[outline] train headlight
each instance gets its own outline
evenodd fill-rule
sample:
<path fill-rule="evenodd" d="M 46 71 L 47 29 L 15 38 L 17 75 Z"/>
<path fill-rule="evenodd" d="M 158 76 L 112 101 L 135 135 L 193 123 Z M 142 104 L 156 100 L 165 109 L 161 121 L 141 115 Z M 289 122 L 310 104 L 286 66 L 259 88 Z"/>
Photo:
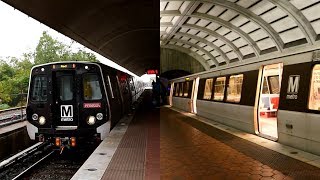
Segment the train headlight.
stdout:
<path fill-rule="evenodd" d="M 98 120 L 102 120 L 103 118 L 103 114 L 101 113 L 97 113 L 96 118 Z"/>
<path fill-rule="evenodd" d="M 95 118 L 94 116 L 90 116 L 87 118 L 87 122 L 89 125 L 93 125 L 94 124 L 96 119 Z"/>
<path fill-rule="evenodd" d="M 45 117 L 43 116 L 42 115 L 39 119 L 39 123 L 40 125 L 44 125 L 46 121 Z"/>
<path fill-rule="evenodd" d="M 38 121 L 38 114 L 33 114 L 32 116 L 32 120 L 36 121 L 37 119 Z"/>

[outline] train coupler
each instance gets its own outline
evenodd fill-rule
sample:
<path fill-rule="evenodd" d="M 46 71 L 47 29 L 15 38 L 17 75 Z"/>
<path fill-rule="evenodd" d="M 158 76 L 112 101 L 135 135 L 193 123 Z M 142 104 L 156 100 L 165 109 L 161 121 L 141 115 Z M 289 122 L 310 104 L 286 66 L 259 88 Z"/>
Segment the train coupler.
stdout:
<path fill-rule="evenodd" d="M 56 137 L 55 140 L 55 146 L 60 148 L 60 155 L 63 151 L 65 147 L 66 148 L 70 149 L 71 147 L 75 147 L 76 145 L 76 138 L 74 137 L 69 137 L 71 138 L 67 137 L 63 138 L 60 137 Z"/>

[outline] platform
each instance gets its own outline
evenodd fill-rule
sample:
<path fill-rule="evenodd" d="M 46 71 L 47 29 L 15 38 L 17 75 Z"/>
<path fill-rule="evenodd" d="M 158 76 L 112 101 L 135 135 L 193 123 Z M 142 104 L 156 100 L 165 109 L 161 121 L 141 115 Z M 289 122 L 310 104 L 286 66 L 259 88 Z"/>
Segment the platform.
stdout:
<path fill-rule="evenodd" d="M 124 118 L 111 132 L 108 138 L 104 140 L 83 166 L 79 170 L 72 179 L 151 179 L 149 180 L 158 179 L 320 179 L 320 157 L 315 155 L 298 150 L 260 137 L 255 135 L 246 133 L 238 130 L 198 116 L 172 108 L 165 107 L 161 107 L 161 109 L 153 108 L 149 101 L 145 100 L 143 106 L 138 109 L 135 115 Z"/>
<path fill-rule="evenodd" d="M 12 131 L 22 128 L 26 127 L 27 122 L 26 120 L 24 121 L 20 121 L 16 123 L 11 124 L 7 126 L 0 127 L 0 137 L 12 132 Z"/>
<path fill-rule="evenodd" d="M 319 156 L 314 155 L 297 150 L 257 136 L 248 134 L 212 121 L 207 120 L 191 114 L 167 108 L 161 108 L 161 117 L 160 122 L 161 136 L 161 158 L 160 162 L 161 166 L 161 179 L 320 179 Z M 316 166 L 311 165 L 312 163 Z"/>
<path fill-rule="evenodd" d="M 81 179 L 85 180 L 112 179 L 120 180 L 124 179 L 133 180 L 148 179 L 153 180 L 160 179 L 160 128 L 159 124 L 160 114 L 160 109 L 153 107 L 151 100 L 150 90 L 144 93 L 143 102 L 133 115 L 123 118 L 110 133 L 106 139 L 101 143 L 84 164 L 77 172 L 72 179 L 76 180 Z"/>

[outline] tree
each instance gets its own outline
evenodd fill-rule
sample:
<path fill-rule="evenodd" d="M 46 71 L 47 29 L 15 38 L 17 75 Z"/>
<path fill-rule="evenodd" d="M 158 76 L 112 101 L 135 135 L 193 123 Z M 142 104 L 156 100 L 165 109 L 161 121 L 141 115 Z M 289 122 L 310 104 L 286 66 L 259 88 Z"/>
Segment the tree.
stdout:
<path fill-rule="evenodd" d="M 34 52 L 24 53 L 20 59 L 15 57 L 10 57 L 5 60 L 0 60 L 0 108 L 7 107 L 8 105 L 13 106 L 17 106 L 21 99 L 21 91 L 26 93 L 28 89 L 29 77 L 31 68 L 35 65 L 59 61 L 85 61 L 98 62 L 96 56 L 92 53 L 86 52 L 85 50 L 81 49 L 76 52 L 72 52 L 70 46 L 68 46 L 51 37 L 45 30 L 39 40 L 38 44 Z"/>
<path fill-rule="evenodd" d="M 63 51 L 65 48 L 63 44 L 54 39 L 49 35 L 48 35 L 46 31 L 44 31 L 41 36 L 38 44 L 36 48 L 35 56 L 34 59 L 34 63 L 37 64 L 42 64 L 51 62 L 60 61 L 60 55 L 64 53 Z"/>
<path fill-rule="evenodd" d="M 13 67 L 10 66 L 6 61 L 2 60 L 0 60 L 0 81 L 3 81 L 9 79 L 13 77 L 15 73 Z"/>
<path fill-rule="evenodd" d="M 92 53 L 85 52 L 84 50 L 80 50 L 77 52 L 72 54 L 71 59 L 71 60 L 82 61 L 98 62 L 99 62 L 94 54 Z"/>
<path fill-rule="evenodd" d="M 85 61 L 98 62 L 98 61 L 93 53 L 88 53 L 81 49 L 77 52 L 73 53 L 70 47 L 65 44 L 54 39 L 45 31 L 44 31 L 42 35 L 36 48 L 34 60 L 35 64 L 42 64 L 51 62 L 64 61 Z"/>

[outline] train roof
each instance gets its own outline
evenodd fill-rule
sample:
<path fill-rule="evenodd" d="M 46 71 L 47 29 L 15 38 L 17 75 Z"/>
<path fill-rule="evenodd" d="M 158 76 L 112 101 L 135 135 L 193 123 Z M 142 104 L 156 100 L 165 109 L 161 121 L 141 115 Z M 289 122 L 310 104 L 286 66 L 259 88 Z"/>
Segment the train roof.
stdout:
<path fill-rule="evenodd" d="M 111 70 L 115 72 L 120 72 L 129 76 L 131 76 L 131 75 L 127 73 L 122 71 L 109 66 L 100 62 L 96 62 L 82 61 L 59 61 L 57 62 L 53 62 L 42 64 L 37 65 L 33 66 L 31 70 L 33 70 L 35 68 L 51 65 L 62 64 L 94 64 L 99 65 L 102 69 L 106 69 Z"/>
<path fill-rule="evenodd" d="M 62 64 L 68 63 L 72 64 L 70 63 L 75 64 L 99 64 L 100 66 L 100 63 L 96 62 L 80 61 L 60 61 L 56 62 L 53 62 L 42 64 L 37 65 L 33 66 L 33 68 L 45 66 L 49 65 Z"/>

